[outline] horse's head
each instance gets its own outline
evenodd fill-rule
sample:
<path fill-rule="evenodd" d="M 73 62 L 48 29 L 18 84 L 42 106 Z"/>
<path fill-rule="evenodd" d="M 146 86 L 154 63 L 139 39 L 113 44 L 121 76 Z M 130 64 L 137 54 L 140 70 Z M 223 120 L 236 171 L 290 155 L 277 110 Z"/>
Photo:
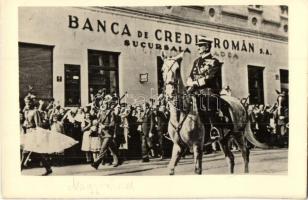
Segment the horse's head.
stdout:
<path fill-rule="evenodd" d="M 161 56 L 164 63 L 162 69 L 163 77 L 165 88 L 165 92 L 168 98 L 172 98 L 175 95 L 176 91 L 177 79 L 178 81 L 179 77 L 177 77 L 177 71 L 179 68 L 179 64 L 178 60 L 182 58 L 184 53 L 183 52 L 173 57 L 167 57 L 162 51 L 162 56 Z"/>

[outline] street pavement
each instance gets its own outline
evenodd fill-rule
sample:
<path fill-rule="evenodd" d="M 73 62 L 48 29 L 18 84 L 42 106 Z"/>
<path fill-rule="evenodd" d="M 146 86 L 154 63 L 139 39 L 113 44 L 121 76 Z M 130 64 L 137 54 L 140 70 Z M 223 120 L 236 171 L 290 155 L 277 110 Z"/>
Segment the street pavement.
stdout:
<path fill-rule="evenodd" d="M 117 167 L 106 165 L 100 165 L 97 171 L 88 164 L 73 165 L 57 167 L 52 167 L 53 171 L 51 175 L 55 176 L 60 175 L 77 176 L 81 175 L 92 176 L 129 176 L 152 175 L 168 175 L 168 171 L 167 166 L 170 159 L 166 159 L 162 161 L 157 158 L 156 159 L 152 159 L 147 163 L 143 163 L 139 160 L 132 160 L 126 161 L 121 165 Z M 288 171 L 288 149 L 276 149 L 264 150 L 256 149 L 251 151 L 249 164 L 250 174 L 269 175 L 285 175 Z M 229 174 L 228 165 L 221 151 L 216 153 L 208 154 L 203 156 L 203 175 Z M 175 171 L 177 175 L 190 175 L 194 174 L 194 167 L 192 155 L 188 155 L 183 159 L 181 159 Z M 235 159 L 235 174 L 243 174 L 244 170 L 244 163 L 240 151 L 234 151 Z M 33 168 L 31 169 L 26 169 L 22 171 L 22 175 L 41 175 L 46 170 L 43 168 Z"/>

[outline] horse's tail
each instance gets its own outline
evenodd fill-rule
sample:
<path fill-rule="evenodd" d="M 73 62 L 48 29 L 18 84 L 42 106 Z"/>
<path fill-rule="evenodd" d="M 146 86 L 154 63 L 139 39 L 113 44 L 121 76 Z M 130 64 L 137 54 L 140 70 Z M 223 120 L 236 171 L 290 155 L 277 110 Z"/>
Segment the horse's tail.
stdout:
<path fill-rule="evenodd" d="M 231 96 L 222 96 L 222 99 L 228 104 L 229 108 L 229 112 L 231 119 L 233 123 L 233 129 L 236 131 L 244 131 L 244 135 L 247 140 L 255 146 L 261 148 L 269 148 L 269 146 L 265 144 L 258 141 L 255 137 L 251 129 L 251 126 L 247 111 L 243 105 L 241 104 L 239 100 Z"/>
<path fill-rule="evenodd" d="M 244 135 L 248 141 L 254 145 L 254 146 L 265 149 L 269 148 L 269 146 L 264 143 L 259 142 L 254 136 L 253 131 L 252 133 L 250 121 L 249 119 L 248 122 L 246 124 L 244 131 Z"/>

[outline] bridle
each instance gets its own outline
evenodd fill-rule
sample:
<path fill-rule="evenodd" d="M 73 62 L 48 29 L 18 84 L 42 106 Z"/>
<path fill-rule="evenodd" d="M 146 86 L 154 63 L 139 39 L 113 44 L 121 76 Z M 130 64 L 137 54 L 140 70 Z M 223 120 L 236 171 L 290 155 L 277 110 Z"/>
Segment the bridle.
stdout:
<path fill-rule="evenodd" d="M 177 134 L 179 141 L 178 141 L 180 146 L 185 147 L 187 147 L 187 144 L 186 144 L 181 136 L 180 132 L 182 129 L 183 125 L 189 114 L 190 110 L 188 110 L 185 114 L 181 121 L 177 124 L 179 125 L 177 126 L 170 120 L 169 119 L 169 124 L 173 127 Z M 168 71 L 166 72 L 164 71 L 165 78 L 165 82 L 167 79 L 168 73 L 170 73 L 174 64 L 178 61 L 174 59 L 171 61 L 173 61 L 167 69 L 164 69 Z M 174 80 L 171 82 L 167 82 L 164 83 L 164 87 L 163 91 L 166 95 L 166 86 L 169 85 L 173 86 L 176 91 L 176 88 L 177 84 Z M 174 99 L 171 101 L 167 99 L 167 101 L 171 104 L 176 108 L 176 99 Z M 176 92 L 176 95 L 172 97 L 174 98 L 176 96 L 181 96 L 177 93 L 179 92 Z M 174 72 L 172 71 L 172 73 L 176 73 Z M 190 106 L 189 109 L 191 109 Z M 169 139 L 168 137 L 167 139 Z"/>

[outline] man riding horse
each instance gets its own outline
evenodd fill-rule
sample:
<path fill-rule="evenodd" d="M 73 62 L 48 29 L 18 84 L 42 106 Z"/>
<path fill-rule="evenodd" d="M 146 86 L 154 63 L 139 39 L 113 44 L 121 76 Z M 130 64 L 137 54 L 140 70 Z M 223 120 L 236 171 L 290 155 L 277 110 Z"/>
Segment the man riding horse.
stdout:
<path fill-rule="evenodd" d="M 244 169 L 247 174 L 249 170 L 248 166 L 249 160 L 249 149 L 246 144 L 246 140 L 259 147 L 266 148 L 267 146 L 259 142 L 255 139 L 250 127 L 247 112 L 241 102 L 237 98 L 227 95 L 219 96 L 220 86 L 219 79 L 221 63 L 210 54 L 211 46 L 212 42 L 205 37 L 200 37 L 197 43 L 199 49 L 200 57 L 195 60 L 190 76 L 187 81 L 188 90 L 181 87 L 184 77 L 180 72 L 180 66 L 178 61 L 184 56 L 183 52 L 173 57 L 167 57 L 162 52 L 162 58 L 164 62 L 162 69 L 164 84 L 164 92 L 165 100 L 168 105 L 170 113 L 170 118 L 168 126 L 168 133 L 173 143 L 172 156 L 168 166 L 170 175 L 175 174 L 175 167 L 179 161 L 185 149 L 188 149 L 194 153 L 195 174 L 202 174 L 202 161 L 204 144 L 209 144 L 218 140 L 229 165 L 230 173 L 234 173 L 234 156 L 229 147 L 229 141 L 231 137 L 236 140 L 242 153 L 244 161 Z"/>
<path fill-rule="evenodd" d="M 211 40 L 204 36 L 199 36 L 197 43 L 198 49 L 200 56 L 194 61 L 192 69 L 187 81 L 188 91 L 197 97 L 197 100 L 200 117 L 202 121 L 206 125 L 206 132 L 210 132 L 211 139 L 220 138 L 220 134 L 216 128 L 222 125 L 227 126 L 230 124 L 230 116 L 228 116 L 228 111 L 224 109 L 227 106 L 222 106 L 222 102 L 219 95 L 221 89 L 220 76 L 219 72 L 222 64 L 218 59 L 214 58 L 211 54 L 212 40 Z M 221 121 L 222 118 L 219 117 L 219 112 L 223 112 L 227 120 Z"/>

